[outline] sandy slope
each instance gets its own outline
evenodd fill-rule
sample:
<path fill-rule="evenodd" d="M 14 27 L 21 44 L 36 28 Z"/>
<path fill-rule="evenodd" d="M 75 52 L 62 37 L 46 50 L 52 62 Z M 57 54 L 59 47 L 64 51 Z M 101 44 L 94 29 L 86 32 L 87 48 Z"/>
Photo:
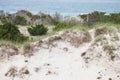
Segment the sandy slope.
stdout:
<path fill-rule="evenodd" d="M 116 62 L 116 66 L 115 63 L 112 65 L 111 66 L 112 61 L 107 61 L 109 60 L 105 57 L 97 57 L 96 54 L 98 53 L 103 54 L 99 52 L 102 51 L 101 47 L 99 46 L 92 51 L 89 50 L 92 48 L 93 48 L 94 40 L 94 35 L 95 31 L 94 30 L 90 30 L 89 32 L 91 37 L 91 40 L 87 42 L 84 42 L 78 46 L 77 47 L 70 43 L 69 38 L 64 39 L 64 35 L 61 36 L 63 36 L 63 40 L 54 40 L 56 41 L 52 42 L 52 45 L 48 45 L 48 42 L 46 45 L 46 42 L 50 39 L 45 39 L 40 47 L 36 47 L 36 51 L 34 51 L 34 55 L 30 57 L 25 57 L 22 55 L 11 56 L 9 60 L 4 60 L 4 61 L 0 63 L 0 80 L 120 80 L 120 70 L 117 61 L 119 62 L 120 60 L 117 60 Z M 87 61 L 88 62 L 84 61 L 89 57 L 90 58 L 94 58 Z M 75 34 L 76 35 L 79 37 L 79 35 L 77 35 L 82 33 L 80 32 L 75 33 Z M 62 32 L 58 34 L 57 35 L 65 34 Z M 37 42 L 33 44 L 37 45 L 39 43 Z M 83 53 L 86 52 L 86 54 L 84 57 Z M 84 36 L 83 33 L 81 36 Z M 91 52 L 92 52 L 93 55 L 91 55 Z M 73 34 L 72 36 L 74 36 L 75 35 Z M 13 68 L 12 69 L 12 70 L 9 69 Z M 70 33 L 65 33 L 68 34 Z M 77 41 L 72 41 L 75 42 Z M 70 39 L 72 39 L 71 37 Z M 67 36 L 68 38 L 68 35 Z M 111 65 L 108 65 L 109 64 Z"/>

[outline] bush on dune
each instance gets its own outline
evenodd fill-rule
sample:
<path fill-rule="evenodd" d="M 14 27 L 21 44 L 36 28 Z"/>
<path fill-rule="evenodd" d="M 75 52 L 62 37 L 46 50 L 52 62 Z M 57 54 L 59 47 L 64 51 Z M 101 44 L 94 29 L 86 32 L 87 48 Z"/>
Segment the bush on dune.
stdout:
<path fill-rule="evenodd" d="M 8 40 L 13 41 L 22 42 L 28 39 L 26 38 L 28 37 L 23 36 L 18 29 L 18 27 L 12 24 L 9 23 L 5 23 L 7 24 L 0 25 L 0 39 Z"/>
<path fill-rule="evenodd" d="M 47 33 L 48 29 L 45 27 L 43 26 L 45 25 L 35 25 L 37 26 L 33 26 L 29 28 L 28 27 L 28 31 L 31 35 L 36 36 L 43 35 Z"/>
<path fill-rule="evenodd" d="M 90 23 L 90 25 L 95 23 L 98 22 L 103 22 L 103 23 L 107 22 L 111 22 L 116 24 L 120 24 L 120 13 L 115 13 L 107 14 L 107 16 L 105 12 L 101 12 L 95 11 L 94 12 L 87 14 L 80 15 L 81 18 L 84 19 L 84 22 L 89 25 Z"/>
<path fill-rule="evenodd" d="M 120 24 L 120 13 L 112 13 L 111 15 L 110 13 L 111 20 L 113 23 Z"/>
<path fill-rule="evenodd" d="M 84 19 L 84 23 L 88 25 L 92 25 L 96 23 L 97 22 L 104 22 L 106 20 L 107 22 L 106 18 L 107 20 L 105 13 L 105 12 L 94 11 L 94 12 L 87 14 L 80 15 L 81 18 Z"/>
<path fill-rule="evenodd" d="M 23 17 L 20 16 L 16 16 L 14 20 L 14 24 L 19 25 L 26 25 L 27 24 L 27 20 Z"/>
<path fill-rule="evenodd" d="M 94 11 L 94 12 L 87 14 L 80 15 L 80 16 L 84 21 L 84 23 L 88 25 L 92 25 L 100 22 L 101 23 L 102 22 L 103 23 L 107 23 L 105 22 L 109 23 L 113 23 L 117 24 L 115 23 L 119 24 L 120 20 L 120 13 L 117 13 L 107 14 L 104 12 Z"/>
<path fill-rule="evenodd" d="M 0 20 L 1 20 L 2 23 L 6 23 L 7 21 L 5 16 L 2 16 Z"/>

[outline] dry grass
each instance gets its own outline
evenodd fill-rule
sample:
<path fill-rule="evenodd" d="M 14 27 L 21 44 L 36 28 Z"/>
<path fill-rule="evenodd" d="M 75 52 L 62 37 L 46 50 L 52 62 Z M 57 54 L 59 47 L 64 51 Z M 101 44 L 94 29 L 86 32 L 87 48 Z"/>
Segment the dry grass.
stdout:
<path fill-rule="evenodd" d="M 34 54 L 32 54 L 34 50 L 34 46 L 30 44 L 25 44 L 23 47 L 23 54 L 24 56 L 28 56 L 29 57 L 33 55 Z"/>
<path fill-rule="evenodd" d="M 19 49 L 15 46 L 13 45 L 1 44 L 0 45 L 0 59 L 5 59 L 5 58 L 9 59 L 9 57 L 16 55 L 20 54 L 19 53 Z"/>
<path fill-rule="evenodd" d="M 82 44 L 85 43 L 90 42 L 91 41 L 91 37 L 89 33 L 90 32 L 84 31 L 73 31 L 71 32 L 65 32 L 65 33 L 61 35 L 62 39 L 67 41 L 71 43 L 73 46 L 78 47 Z"/>
<path fill-rule="evenodd" d="M 5 72 L 5 76 L 10 77 L 15 77 L 17 75 L 17 71 L 16 67 L 11 67 L 7 72 L 6 74 Z"/>

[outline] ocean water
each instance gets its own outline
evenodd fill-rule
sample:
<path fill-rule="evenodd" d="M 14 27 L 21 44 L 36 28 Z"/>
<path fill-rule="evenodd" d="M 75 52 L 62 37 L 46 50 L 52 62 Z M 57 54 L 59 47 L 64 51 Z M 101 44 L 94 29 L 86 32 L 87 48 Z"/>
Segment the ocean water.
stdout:
<path fill-rule="evenodd" d="M 107 14 L 116 12 L 120 12 L 120 3 L 110 3 L 104 2 L 106 3 L 102 3 L 98 2 L 100 3 L 84 2 L 59 2 L 55 1 L 51 2 L 49 1 L 33 0 L 0 0 L 0 10 L 3 10 L 7 12 L 13 13 L 19 10 L 23 10 L 23 9 L 31 11 L 33 13 L 44 12 L 50 14 L 55 14 L 53 13 L 58 12 L 62 14 L 63 15 L 76 15 L 80 14 L 87 13 L 94 11 L 102 11 L 107 13 Z"/>

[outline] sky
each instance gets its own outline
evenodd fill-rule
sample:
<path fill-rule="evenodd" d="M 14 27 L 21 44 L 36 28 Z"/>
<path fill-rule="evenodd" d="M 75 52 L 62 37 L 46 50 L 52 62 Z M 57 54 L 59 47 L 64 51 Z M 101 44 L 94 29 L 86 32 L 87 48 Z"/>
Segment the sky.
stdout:
<path fill-rule="evenodd" d="M 28 1 L 26 2 L 30 1 L 30 2 L 34 1 L 38 1 L 41 2 L 39 1 L 45 2 L 43 1 L 48 2 L 88 2 L 95 3 L 93 2 L 103 3 L 107 2 L 108 4 L 108 2 L 113 3 L 120 3 L 120 0 L 17 0 L 21 2 Z M 11 2 L 16 1 L 16 0 L 15 0 L 8 0 L 9 1 L 13 1 Z M 3 2 L 7 0 L 1 0 L 0 1 L 4 1 Z"/>
<path fill-rule="evenodd" d="M 120 2 L 120 0 L 40 0 L 43 1 L 47 1 L 58 2 L 58 1 L 61 2 L 70 2 L 68 1 L 75 2 Z"/>
<path fill-rule="evenodd" d="M 120 4 L 120 0 L 17 0 L 20 1 L 41 1 L 54 2 L 111 2 L 113 3 L 116 2 L 114 3 L 119 2 Z M 6 0 L 9 1 L 17 1 L 15 0 Z M 7 1 L 5 0 L 0 0 L 1 1 Z"/>

